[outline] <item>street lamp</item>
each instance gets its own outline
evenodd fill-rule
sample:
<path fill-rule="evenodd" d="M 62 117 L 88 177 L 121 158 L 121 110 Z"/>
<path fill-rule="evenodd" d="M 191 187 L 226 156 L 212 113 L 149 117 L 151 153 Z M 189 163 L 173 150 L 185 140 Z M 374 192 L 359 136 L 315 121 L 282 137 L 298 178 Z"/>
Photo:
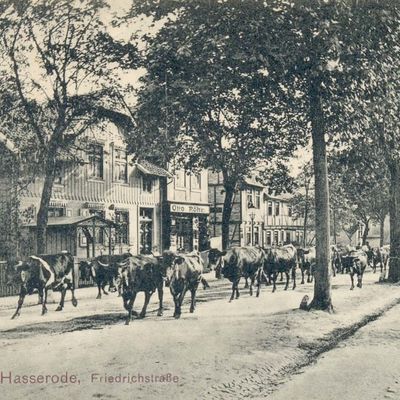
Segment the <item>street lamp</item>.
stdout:
<path fill-rule="evenodd" d="M 255 245 L 254 244 L 254 224 L 255 214 L 256 213 L 253 212 L 249 213 L 249 214 L 251 221 L 251 246 Z"/>

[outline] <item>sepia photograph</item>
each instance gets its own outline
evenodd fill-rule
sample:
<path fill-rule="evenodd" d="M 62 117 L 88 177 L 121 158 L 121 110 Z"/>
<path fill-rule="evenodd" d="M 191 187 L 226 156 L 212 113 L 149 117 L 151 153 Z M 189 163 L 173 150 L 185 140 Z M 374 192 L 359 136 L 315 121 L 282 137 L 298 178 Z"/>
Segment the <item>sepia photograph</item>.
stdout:
<path fill-rule="evenodd" d="M 241 400 L 400 400 L 400 0 L 0 0 L 0 398 L 11 400 L 105 399 L 118 400 Z"/>

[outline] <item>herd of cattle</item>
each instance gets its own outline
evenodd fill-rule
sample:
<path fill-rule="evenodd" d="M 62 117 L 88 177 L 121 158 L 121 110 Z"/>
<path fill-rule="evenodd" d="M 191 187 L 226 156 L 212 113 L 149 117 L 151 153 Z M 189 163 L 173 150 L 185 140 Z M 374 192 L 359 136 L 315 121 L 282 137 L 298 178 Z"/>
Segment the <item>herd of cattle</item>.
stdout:
<path fill-rule="evenodd" d="M 306 274 L 308 282 L 312 282 L 316 265 L 316 255 L 315 248 L 297 248 L 290 244 L 282 246 L 275 246 L 267 248 L 255 247 L 233 247 L 225 251 L 213 249 L 200 253 L 181 254 L 166 250 L 162 256 L 125 254 L 95 257 L 91 262 L 81 261 L 78 272 L 85 278 L 92 278 L 98 289 L 97 299 L 101 298 L 102 294 L 107 294 L 106 285 L 109 291 L 118 291 L 123 300 L 124 307 L 128 312 L 126 324 L 130 322 L 133 314 L 143 319 L 152 294 L 157 290 L 159 301 L 158 316 L 163 315 L 163 291 L 164 285 L 170 289 L 174 302 L 174 317 L 179 318 L 184 297 L 188 290 L 191 295 L 190 313 L 194 312 L 196 301 L 196 292 L 200 282 L 206 290 L 209 286 L 202 274 L 207 270 L 214 270 L 217 278 L 226 277 L 232 284 L 232 293 L 229 301 L 239 298 L 239 280 L 244 277 L 251 296 L 255 285 L 258 297 L 262 283 L 273 286 L 272 292 L 276 291 L 276 281 L 279 274 L 286 276 L 286 291 L 292 278 L 294 290 L 296 286 L 296 268 L 300 267 L 303 285 Z M 49 289 L 61 291 L 61 300 L 56 310 L 62 311 L 67 290 L 71 290 L 73 306 L 77 306 L 74 290 L 77 279 L 74 268 L 74 259 L 71 254 L 64 252 L 59 254 L 31 256 L 25 261 L 7 269 L 8 284 L 21 286 L 17 308 L 12 318 L 18 317 L 26 295 L 37 291 L 39 295 L 39 302 L 42 306 L 42 315 L 46 313 L 47 293 Z M 333 277 L 338 273 L 349 273 L 351 280 L 351 289 L 354 289 L 354 276 L 357 275 L 357 286 L 361 289 L 364 270 L 369 264 L 375 273 L 378 266 L 383 274 L 389 258 L 389 245 L 374 250 L 367 245 L 357 249 L 349 247 L 343 248 L 331 247 L 331 265 Z M 132 310 L 138 292 L 144 292 L 145 298 L 143 307 L 139 315 Z"/>

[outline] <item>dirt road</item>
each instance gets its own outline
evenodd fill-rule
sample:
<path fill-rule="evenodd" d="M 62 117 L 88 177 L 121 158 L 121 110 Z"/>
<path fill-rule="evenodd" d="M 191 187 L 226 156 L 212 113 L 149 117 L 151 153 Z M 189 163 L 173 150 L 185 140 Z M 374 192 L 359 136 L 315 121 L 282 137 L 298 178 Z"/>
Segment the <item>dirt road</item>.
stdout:
<path fill-rule="evenodd" d="M 19 320 L 9 320 L 12 310 L 0 310 L 0 340 L 2 347 L 0 370 L 4 376 L 1 391 L 10 399 L 63 399 L 68 398 L 91 399 L 101 398 L 114 399 L 232 399 L 264 397 L 281 388 L 301 366 L 309 363 L 314 350 L 324 346 L 337 336 L 338 330 L 348 328 L 364 317 L 387 306 L 399 298 L 399 286 L 375 285 L 379 276 L 368 273 L 365 278 L 365 284 L 362 290 L 349 291 L 349 276 L 339 276 L 333 280 L 333 298 L 337 313 L 333 314 L 299 311 L 298 307 L 304 294 L 312 294 L 312 284 L 301 285 L 294 291 L 283 291 L 282 285 L 273 295 L 270 288 L 263 287 L 259 298 L 251 297 L 244 289 L 239 300 L 229 303 L 229 282 L 210 280 L 211 289 L 204 291 L 200 288 L 198 305 L 194 314 L 189 314 L 187 302 L 180 320 L 174 320 L 171 298 L 166 296 L 166 309 L 163 317 L 156 317 L 156 295 L 152 301 L 147 319 L 133 321 L 129 327 L 124 325 L 121 300 L 112 295 L 102 300 L 95 300 L 96 288 L 85 289 L 93 293 L 93 298 L 82 298 L 76 310 L 69 302 L 62 313 L 54 313 L 55 305 L 49 308 L 49 313 L 41 318 L 39 306 L 24 309 Z M 8 383 L 8 377 L 35 374 L 66 376 L 76 375 L 76 383 Z M 140 306 L 144 297 L 140 296 L 137 301 Z"/>

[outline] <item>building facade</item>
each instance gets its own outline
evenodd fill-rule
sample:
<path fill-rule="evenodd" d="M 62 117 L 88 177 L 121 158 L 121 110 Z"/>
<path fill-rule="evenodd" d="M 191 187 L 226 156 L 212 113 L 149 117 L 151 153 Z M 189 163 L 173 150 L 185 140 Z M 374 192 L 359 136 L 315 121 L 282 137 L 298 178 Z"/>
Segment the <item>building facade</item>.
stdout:
<path fill-rule="evenodd" d="M 66 249 L 79 258 L 85 258 L 100 254 L 121 253 L 129 250 L 134 254 L 159 253 L 162 249 L 162 233 L 161 219 L 162 197 L 161 183 L 170 176 L 168 172 L 148 162 L 133 164 L 126 151 L 124 136 L 115 125 L 109 124 L 105 127 L 88 131 L 81 139 L 83 149 L 78 151 L 83 163 L 58 171 L 54 184 L 48 213 L 49 219 L 47 238 L 47 252 L 52 253 Z M 43 178 L 36 178 L 19 197 L 20 209 L 24 226 L 30 236 L 35 235 L 36 217 L 39 208 L 43 182 Z M 93 231 L 89 231 L 88 226 L 82 223 L 92 216 L 97 216 L 99 221 L 112 221 L 116 225 L 93 224 Z"/>
<path fill-rule="evenodd" d="M 231 246 L 268 246 L 289 243 L 301 244 L 303 235 L 303 219 L 296 219 L 292 216 L 290 202 L 291 196 L 286 194 L 275 195 L 253 177 L 246 180 L 240 189 L 234 194 L 229 232 Z M 210 228 L 212 247 L 221 247 L 222 223 L 222 214 L 225 195 L 223 185 L 222 174 L 209 171 L 209 201 L 211 206 L 210 211 Z"/>
<path fill-rule="evenodd" d="M 208 174 L 206 170 L 196 173 L 190 173 L 181 169 L 176 170 L 171 178 L 167 179 L 165 200 L 163 204 L 163 248 L 182 252 L 201 251 L 206 250 L 209 246 L 208 220 L 210 209 L 208 201 Z"/>

